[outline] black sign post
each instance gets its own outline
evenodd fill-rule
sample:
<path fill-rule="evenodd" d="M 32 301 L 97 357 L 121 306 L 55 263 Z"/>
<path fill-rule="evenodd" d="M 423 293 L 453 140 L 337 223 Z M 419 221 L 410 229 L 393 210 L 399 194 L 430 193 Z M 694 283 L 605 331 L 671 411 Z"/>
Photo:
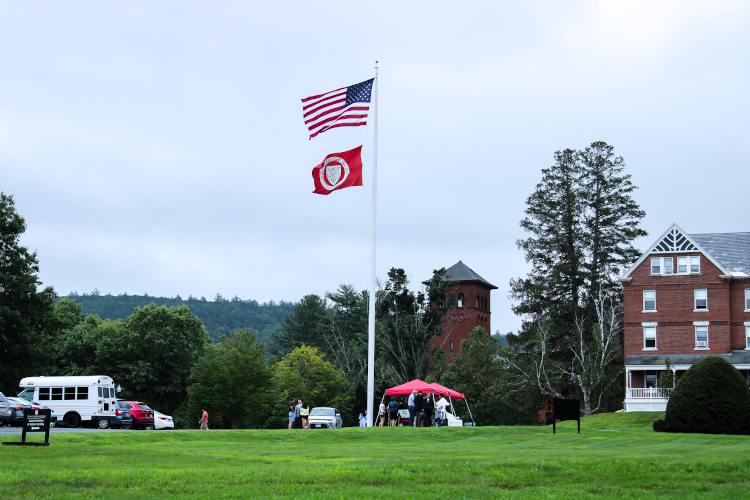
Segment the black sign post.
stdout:
<path fill-rule="evenodd" d="M 22 429 L 22 442 L 3 442 L 3 445 L 16 445 L 39 446 L 49 446 L 49 439 L 51 415 L 51 409 L 41 409 L 37 410 L 31 409 L 24 409 L 24 417 Z M 26 442 L 26 434 L 29 432 L 45 432 L 45 442 Z"/>
<path fill-rule="evenodd" d="M 555 422 L 558 420 L 562 421 L 567 420 L 577 420 L 578 424 L 578 432 L 580 435 L 580 400 L 559 399 L 555 398 L 553 401 L 553 434 L 557 433 L 556 432 Z"/>

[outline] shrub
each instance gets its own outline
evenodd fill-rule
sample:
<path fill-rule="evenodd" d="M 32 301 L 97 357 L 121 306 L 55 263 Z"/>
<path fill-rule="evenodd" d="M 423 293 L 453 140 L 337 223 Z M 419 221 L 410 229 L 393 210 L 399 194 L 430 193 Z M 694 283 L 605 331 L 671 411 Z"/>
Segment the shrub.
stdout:
<path fill-rule="evenodd" d="M 655 431 L 718 434 L 750 434 L 750 389 L 744 378 L 734 366 L 721 357 L 709 356 L 695 363 L 680 379 L 669 400 L 664 419 L 655 421 L 653 427 Z"/>

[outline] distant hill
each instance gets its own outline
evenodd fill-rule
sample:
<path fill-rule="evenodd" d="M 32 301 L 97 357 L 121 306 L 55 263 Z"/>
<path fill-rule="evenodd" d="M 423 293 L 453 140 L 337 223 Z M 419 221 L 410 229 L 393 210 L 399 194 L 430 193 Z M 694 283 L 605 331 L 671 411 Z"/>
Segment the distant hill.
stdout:
<path fill-rule="evenodd" d="M 291 302 L 269 302 L 261 304 L 254 300 L 243 300 L 236 297 L 227 300 L 219 294 L 210 302 L 203 297 L 183 299 L 179 296 L 172 298 L 122 294 L 115 296 L 110 294 L 102 295 L 96 290 L 90 293 L 79 294 L 73 293 L 64 297 L 81 304 L 83 313 L 97 315 L 103 319 L 124 319 L 131 315 L 135 308 L 145 306 L 153 302 L 158 306 L 165 305 L 169 307 L 185 305 L 202 320 L 210 336 L 216 340 L 222 335 L 230 335 L 233 330 L 249 328 L 250 330 L 259 332 L 258 340 L 269 345 L 272 333 L 279 333 L 282 320 L 293 312 L 295 304 Z"/>

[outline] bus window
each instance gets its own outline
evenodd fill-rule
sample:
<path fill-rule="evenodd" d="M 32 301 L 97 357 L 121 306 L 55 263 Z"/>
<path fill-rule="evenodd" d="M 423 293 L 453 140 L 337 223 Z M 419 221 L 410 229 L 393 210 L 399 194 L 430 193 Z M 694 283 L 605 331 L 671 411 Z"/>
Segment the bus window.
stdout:
<path fill-rule="evenodd" d="M 77 399 L 80 400 L 87 400 L 88 398 L 88 387 L 77 387 Z"/>
<path fill-rule="evenodd" d="M 75 392 L 76 388 L 74 387 L 65 387 L 64 390 L 64 399 L 67 400 L 75 400 Z"/>
<path fill-rule="evenodd" d="M 103 394 L 102 396 L 102 387 L 98 387 L 97 390 L 98 388 L 98 397 L 101 398 L 102 398 Z"/>
<path fill-rule="evenodd" d="M 51 400 L 62 400 L 63 398 L 63 388 L 61 387 L 54 387 L 52 388 L 51 389 Z"/>
<path fill-rule="evenodd" d="M 39 390 L 39 400 L 50 400 L 50 388 L 46 387 L 40 387 Z"/>

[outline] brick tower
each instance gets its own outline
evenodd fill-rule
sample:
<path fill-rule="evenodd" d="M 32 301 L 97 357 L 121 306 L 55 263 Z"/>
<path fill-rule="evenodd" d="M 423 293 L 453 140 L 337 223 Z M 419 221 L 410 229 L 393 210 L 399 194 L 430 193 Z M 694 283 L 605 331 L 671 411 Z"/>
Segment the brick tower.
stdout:
<path fill-rule="evenodd" d="M 490 311 L 490 292 L 497 288 L 476 273 L 461 261 L 446 270 L 445 280 L 458 282 L 455 286 L 449 289 L 447 293 L 453 293 L 457 304 L 447 312 L 448 317 L 444 325 L 443 334 L 433 340 L 433 347 L 440 347 L 445 351 L 447 361 L 451 362 L 460 349 L 461 340 L 468 339 L 472 330 L 478 326 L 482 326 L 487 334 L 491 334 Z M 432 283 L 432 279 L 421 282 L 429 287 Z"/>

